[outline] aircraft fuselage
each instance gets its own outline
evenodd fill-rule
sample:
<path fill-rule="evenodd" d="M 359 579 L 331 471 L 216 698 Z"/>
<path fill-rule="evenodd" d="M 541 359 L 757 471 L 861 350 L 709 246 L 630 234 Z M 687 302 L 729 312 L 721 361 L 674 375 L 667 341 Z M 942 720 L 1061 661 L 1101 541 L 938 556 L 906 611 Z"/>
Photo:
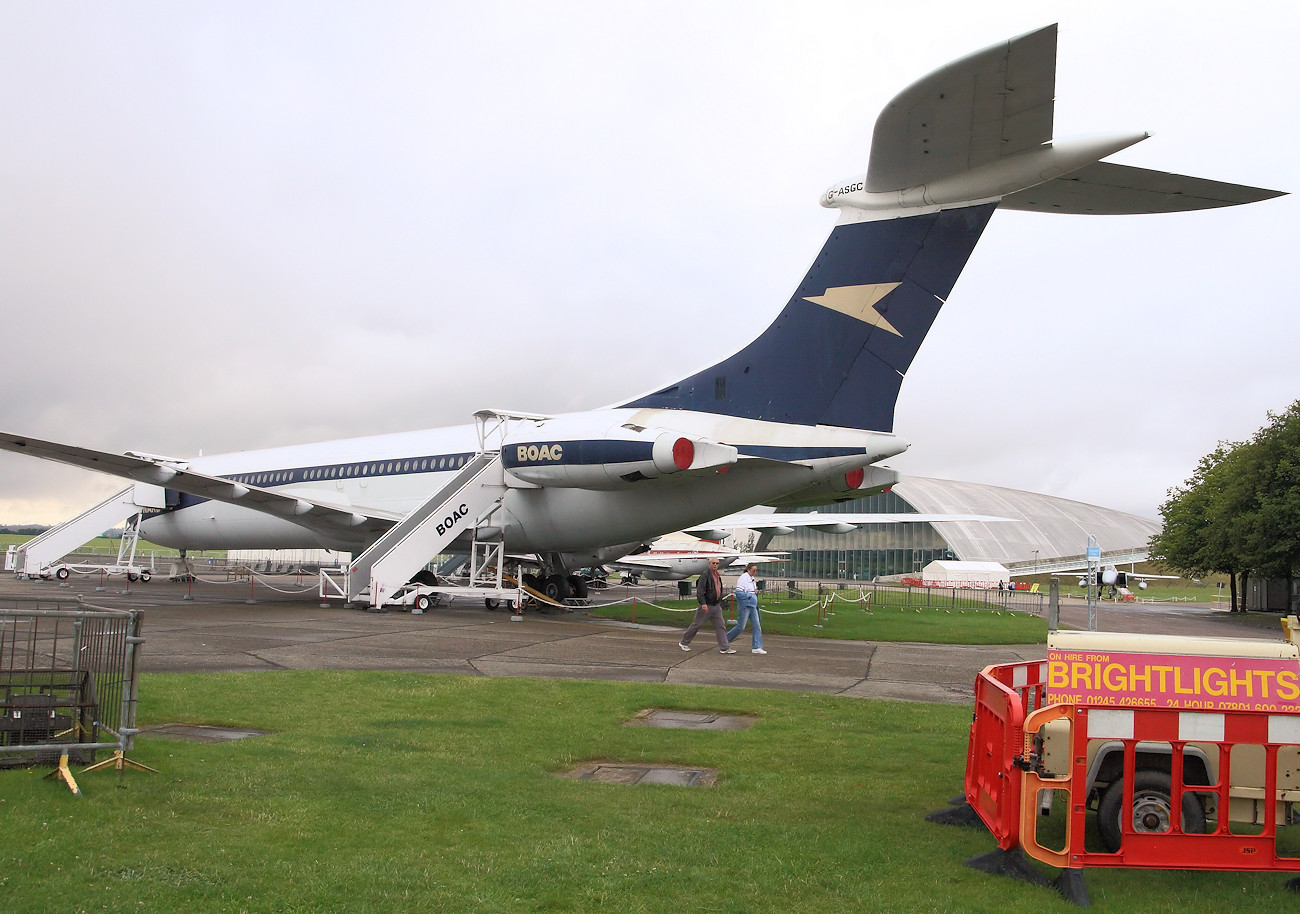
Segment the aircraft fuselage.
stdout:
<path fill-rule="evenodd" d="M 507 467 L 504 532 L 508 550 L 572 552 L 643 540 L 824 483 L 827 497 L 848 488 L 845 475 L 905 450 L 908 444 L 894 435 L 856 430 L 798 426 L 683 411 L 615 409 L 553 417 L 509 433 L 498 443 Z M 462 426 L 194 458 L 188 462 L 192 470 L 339 508 L 402 517 L 446 485 L 479 449 L 476 426 Z M 353 552 L 367 545 L 342 530 L 334 537 L 238 505 L 168 493 L 169 508 L 144 519 L 141 534 L 152 542 L 188 550 L 231 548 L 327 548 Z M 642 465 L 616 447 L 629 443 L 609 431 L 630 427 L 641 431 L 667 428 L 705 447 L 723 443 L 740 455 L 715 467 L 647 476 L 640 470 L 621 472 Z M 526 478 L 539 472 L 560 475 L 541 487 Z M 711 477 L 709 486 L 697 486 L 701 474 Z M 581 481 L 563 485 L 564 473 Z M 599 474 L 601 488 L 591 487 Z"/>

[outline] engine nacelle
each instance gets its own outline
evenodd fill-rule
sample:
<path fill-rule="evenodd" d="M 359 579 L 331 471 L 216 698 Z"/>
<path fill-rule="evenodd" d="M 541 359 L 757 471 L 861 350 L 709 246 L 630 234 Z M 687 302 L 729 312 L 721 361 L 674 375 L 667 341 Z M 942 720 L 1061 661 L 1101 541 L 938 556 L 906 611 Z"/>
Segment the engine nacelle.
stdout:
<path fill-rule="evenodd" d="M 853 498 L 860 498 L 890 490 L 900 479 L 899 473 L 891 468 L 878 466 L 851 469 L 846 473 L 839 473 L 823 481 L 770 503 L 776 507 L 792 507 L 817 506 L 833 501 L 843 501 Z"/>
<path fill-rule="evenodd" d="M 738 460 L 737 448 L 703 438 L 660 428 L 649 428 L 627 424 L 594 428 L 589 416 L 539 420 L 513 429 L 502 443 L 502 461 L 507 473 L 524 482 L 542 486 L 606 489 L 626 487 L 639 481 L 685 471 L 730 465 Z"/>

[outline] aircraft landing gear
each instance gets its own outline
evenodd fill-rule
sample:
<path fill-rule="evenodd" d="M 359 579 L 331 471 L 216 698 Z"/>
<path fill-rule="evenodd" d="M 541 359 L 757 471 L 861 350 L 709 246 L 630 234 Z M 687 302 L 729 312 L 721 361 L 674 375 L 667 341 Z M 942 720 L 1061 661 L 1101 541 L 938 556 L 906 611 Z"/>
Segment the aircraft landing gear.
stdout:
<path fill-rule="evenodd" d="M 560 574 L 553 574 L 545 578 L 541 592 L 549 599 L 559 604 L 573 595 L 573 589 L 568 576 Z"/>

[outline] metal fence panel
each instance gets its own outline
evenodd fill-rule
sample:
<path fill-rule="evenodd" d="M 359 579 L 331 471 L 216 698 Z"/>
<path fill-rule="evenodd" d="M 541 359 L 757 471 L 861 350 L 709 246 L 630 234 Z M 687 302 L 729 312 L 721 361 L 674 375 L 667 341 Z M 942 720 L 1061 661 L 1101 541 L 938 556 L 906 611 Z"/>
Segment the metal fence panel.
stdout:
<path fill-rule="evenodd" d="M 93 761 L 96 749 L 130 750 L 134 736 L 138 680 L 136 649 L 141 642 L 139 611 L 102 609 L 0 609 L 0 764 L 16 759 L 27 764 L 33 752 L 39 761 L 57 757 L 64 751 L 75 752 L 80 759 Z"/>

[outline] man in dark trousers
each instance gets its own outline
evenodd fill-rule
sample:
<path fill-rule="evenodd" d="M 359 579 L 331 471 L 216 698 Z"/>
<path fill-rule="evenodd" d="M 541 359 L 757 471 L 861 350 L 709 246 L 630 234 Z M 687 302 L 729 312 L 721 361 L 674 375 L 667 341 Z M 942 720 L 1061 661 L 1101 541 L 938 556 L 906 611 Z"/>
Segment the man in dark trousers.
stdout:
<path fill-rule="evenodd" d="M 689 643 L 707 619 L 711 620 L 714 626 L 720 653 L 730 654 L 737 652 L 729 646 L 722 611 L 720 605 L 724 592 L 718 568 L 719 564 L 718 559 L 710 559 L 708 571 L 699 575 L 696 585 L 696 595 L 700 604 L 692 621 L 678 646 L 684 651 L 690 651 Z"/>

